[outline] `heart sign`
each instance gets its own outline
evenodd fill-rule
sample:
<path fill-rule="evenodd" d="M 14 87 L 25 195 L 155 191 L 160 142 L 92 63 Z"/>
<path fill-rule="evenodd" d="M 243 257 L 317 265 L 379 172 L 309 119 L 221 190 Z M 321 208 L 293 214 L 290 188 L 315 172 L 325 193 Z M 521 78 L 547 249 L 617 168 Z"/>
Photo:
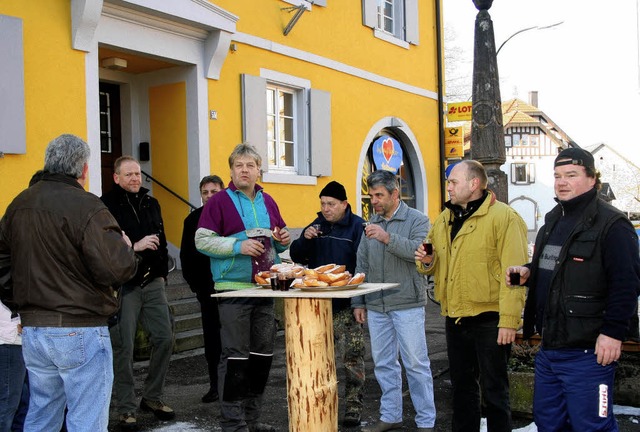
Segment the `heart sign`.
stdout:
<path fill-rule="evenodd" d="M 394 146 L 393 142 L 391 138 L 387 138 L 387 139 L 383 141 L 382 146 L 383 156 L 387 163 L 389 163 L 393 155 L 394 151 Z"/>
<path fill-rule="evenodd" d="M 396 172 L 399 167 L 401 166 L 403 157 L 402 147 L 398 141 L 392 137 L 387 135 L 381 135 L 373 142 L 373 157 L 376 169 L 381 169 Z"/>

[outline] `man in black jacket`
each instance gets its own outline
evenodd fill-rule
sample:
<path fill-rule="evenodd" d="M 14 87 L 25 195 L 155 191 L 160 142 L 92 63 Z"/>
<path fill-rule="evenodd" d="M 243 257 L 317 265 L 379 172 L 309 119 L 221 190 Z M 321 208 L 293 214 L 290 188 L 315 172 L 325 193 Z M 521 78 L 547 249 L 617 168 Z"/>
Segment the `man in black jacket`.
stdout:
<path fill-rule="evenodd" d="M 347 270 L 353 274 L 355 273 L 357 251 L 363 232 L 363 219 L 352 213 L 344 186 L 335 181 L 330 181 L 319 194 L 321 208 L 313 222 L 305 228 L 300 237 L 290 245 L 290 256 L 296 262 L 305 264 L 312 268 L 328 264 L 345 265 Z M 360 424 L 365 376 L 364 359 L 365 344 L 362 325 L 356 322 L 350 306 L 350 299 L 332 299 L 334 331 L 336 345 L 345 369 L 345 414 L 343 426 L 356 426 Z"/>
<path fill-rule="evenodd" d="M 160 207 L 157 200 L 148 195 L 149 191 L 141 186 L 141 171 L 139 162 L 130 156 L 122 156 L 114 163 L 114 180 L 116 184 L 112 191 L 104 195 L 102 199 L 133 244 L 133 249 L 141 259 L 137 272 L 133 278 L 123 285 L 121 292 L 121 307 L 117 324 L 111 328 L 111 339 L 114 351 L 114 374 L 115 408 L 119 416 L 121 429 L 137 429 L 135 393 L 133 371 L 133 354 L 135 336 L 138 320 L 149 334 L 153 348 L 150 360 L 148 376 L 145 381 L 140 408 L 146 411 L 152 411 L 159 420 L 171 420 L 175 415 L 174 411 L 162 401 L 164 383 L 169 364 L 173 346 L 172 328 L 165 287 L 168 270 L 168 251 Z"/>
<path fill-rule="evenodd" d="M 593 155 L 581 148 L 568 148 L 559 153 L 554 163 L 555 189 L 558 205 L 545 216 L 545 224 L 538 233 L 532 263 L 507 269 L 507 284 L 510 285 L 509 272 L 520 273 L 520 284 L 529 286 L 524 315 L 524 337 L 528 339 L 535 331 L 542 336 L 542 346 L 535 361 L 534 420 L 539 430 L 608 431 L 618 430 L 613 412 L 613 388 L 616 363 L 621 354 L 621 346 L 628 330 L 630 319 L 637 309 L 637 299 L 640 292 L 640 262 L 637 236 L 631 223 L 624 214 L 599 198 L 600 173 L 595 170 Z"/>
<path fill-rule="evenodd" d="M 209 257 L 197 251 L 194 238 L 200 216 L 207 200 L 225 187 L 221 178 L 216 175 L 203 177 L 200 183 L 199 188 L 203 206 L 193 211 L 185 218 L 182 237 L 180 255 L 183 276 L 192 290 L 196 295 L 201 307 L 201 317 L 203 332 L 205 357 L 207 362 L 210 381 L 210 389 L 201 399 L 203 403 L 210 403 L 218 400 L 217 382 L 218 384 L 217 370 L 221 352 L 220 328 L 218 308 L 216 299 L 210 296 L 215 293 L 215 285 L 211 273 Z"/>
<path fill-rule="evenodd" d="M 69 408 L 66 420 L 69 430 L 107 431 L 110 398 L 113 379 L 112 353 L 106 319 L 116 311 L 117 303 L 113 289 L 131 278 L 136 270 L 136 259 L 129 242 L 108 210 L 96 196 L 82 189 L 88 177 L 89 146 L 77 136 L 64 134 L 50 142 L 45 153 L 45 170 L 40 181 L 18 195 L 9 206 L 0 223 L 0 256 L 9 256 L 14 298 L 23 326 L 22 339 L 24 360 L 29 373 L 30 403 L 23 429 L 31 431 L 59 431 L 64 421 L 65 404 Z"/>

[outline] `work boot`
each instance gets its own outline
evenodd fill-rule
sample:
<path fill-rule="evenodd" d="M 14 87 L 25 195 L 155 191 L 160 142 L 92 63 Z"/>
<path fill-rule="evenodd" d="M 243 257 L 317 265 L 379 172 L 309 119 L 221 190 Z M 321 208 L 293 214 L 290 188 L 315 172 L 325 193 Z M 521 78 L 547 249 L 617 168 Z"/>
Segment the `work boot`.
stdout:
<path fill-rule="evenodd" d="M 119 419 L 119 424 L 120 430 L 130 432 L 137 431 L 138 429 L 137 420 L 134 413 L 130 412 L 120 414 Z"/>
<path fill-rule="evenodd" d="M 255 422 L 256 423 L 252 423 L 248 424 L 248 426 L 249 432 L 277 432 L 276 428 L 270 425 L 265 423 Z"/>
<path fill-rule="evenodd" d="M 140 408 L 144 411 L 150 411 L 160 420 L 166 421 L 174 418 L 175 414 L 174 410 L 161 401 L 150 401 L 143 398 L 140 404 Z"/>
<path fill-rule="evenodd" d="M 361 415 L 359 411 L 349 411 L 345 412 L 344 418 L 342 424 L 347 427 L 352 427 L 360 425 L 361 419 Z"/>
<path fill-rule="evenodd" d="M 204 395 L 202 396 L 201 401 L 204 403 L 212 403 L 218 400 L 219 398 L 218 392 L 215 388 L 211 387 L 208 392 Z"/>

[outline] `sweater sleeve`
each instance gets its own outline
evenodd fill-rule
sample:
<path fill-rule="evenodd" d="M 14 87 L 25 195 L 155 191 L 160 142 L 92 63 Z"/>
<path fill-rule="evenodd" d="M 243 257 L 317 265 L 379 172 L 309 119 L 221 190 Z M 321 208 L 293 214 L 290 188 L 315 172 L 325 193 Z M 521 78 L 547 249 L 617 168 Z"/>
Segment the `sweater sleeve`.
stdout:
<path fill-rule="evenodd" d="M 638 237 L 630 223 L 624 219 L 618 219 L 610 228 L 603 242 L 603 263 L 607 280 L 607 290 L 606 309 L 601 333 L 618 340 L 624 340 L 629 325 L 629 321 L 635 311 L 640 293 L 640 261 L 638 243 Z"/>

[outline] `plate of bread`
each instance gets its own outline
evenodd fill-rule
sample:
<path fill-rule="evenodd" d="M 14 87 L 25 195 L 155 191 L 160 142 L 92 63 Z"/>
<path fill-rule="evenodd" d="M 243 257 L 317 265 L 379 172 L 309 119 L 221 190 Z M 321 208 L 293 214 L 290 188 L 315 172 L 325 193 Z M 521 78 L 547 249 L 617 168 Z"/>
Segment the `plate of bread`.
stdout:
<path fill-rule="evenodd" d="M 309 291 L 332 291 L 354 289 L 364 282 L 365 277 L 365 273 L 358 273 L 354 275 L 347 271 L 344 265 L 328 264 L 311 269 L 304 269 L 304 275 L 300 279 L 295 281 L 293 287 Z"/>

